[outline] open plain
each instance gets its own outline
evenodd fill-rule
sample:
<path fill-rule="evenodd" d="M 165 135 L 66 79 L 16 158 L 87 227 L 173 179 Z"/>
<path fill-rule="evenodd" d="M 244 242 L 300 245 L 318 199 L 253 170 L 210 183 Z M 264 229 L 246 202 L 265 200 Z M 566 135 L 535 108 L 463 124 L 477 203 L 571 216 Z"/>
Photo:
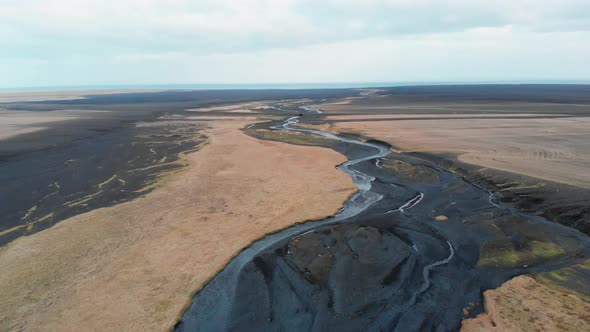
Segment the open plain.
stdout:
<path fill-rule="evenodd" d="M 159 91 L 65 97 L 69 94 L 0 103 L 6 129 L 0 143 L 2 178 L 9 185 L 0 189 L 3 198 L 0 237 L 0 326 L 2 330 L 51 331 L 74 330 L 272 330 L 413 330 L 427 329 L 476 331 L 499 330 L 585 330 L 590 324 L 587 316 L 590 245 L 590 220 L 589 135 L 590 103 L 586 86 L 480 86 L 472 87 L 406 87 L 379 89 L 220 91 Z"/>
<path fill-rule="evenodd" d="M 96 210 L 65 220 L 42 232 L 16 240 L 0 249 L 0 265 L 3 269 L 0 282 L 2 300 L 0 321 L 4 330 L 75 330 L 82 326 L 86 330 L 164 330 L 171 327 L 193 293 L 219 270 L 237 253 L 255 239 L 298 222 L 325 217 L 335 213 L 354 190 L 349 179 L 333 167 L 344 161 L 342 156 L 320 148 L 291 146 L 281 143 L 262 142 L 246 136 L 238 130 L 249 122 L 244 119 L 210 121 L 204 133 L 209 139 L 201 151 L 185 155 L 181 160 L 188 165 L 181 171 L 158 180 L 155 191 L 131 202 Z"/>
<path fill-rule="evenodd" d="M 389 143 L 398 151 L 419 155 L 462 174 L 474 181 L 488 185 L 495 190 L 499 198 L 522 209 L 574 227 L 586 233 L 590 233 L 590 146 L 590 104 L 588 86 L 572 86 L 566 91 L 563 87 L 531 86 L 515 86 L 510 90 L 503 86 L 399 87 L 372 93 L 363 98 L 345 98 L 314 106 L 325 111 L 326 118 L 308 122 L 335 132 L 359 134 Z"/>

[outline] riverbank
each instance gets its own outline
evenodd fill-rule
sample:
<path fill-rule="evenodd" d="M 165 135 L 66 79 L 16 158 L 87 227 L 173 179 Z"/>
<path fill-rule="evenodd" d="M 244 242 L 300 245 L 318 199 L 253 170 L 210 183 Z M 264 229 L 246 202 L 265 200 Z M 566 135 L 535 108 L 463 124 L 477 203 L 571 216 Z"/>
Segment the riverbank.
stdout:
<path fill-rule="evenodd" d="M 385 145 L 364 142 L 348 135 L 344 137 L 324 132 L 299 128 L 297 123 L 303 116 L 290 118 L 281 123 L 274 122 L 251 128 L 248 132 L 253 136 L 305 145 L 322 144 L 344 153 L 350 161 L 342 165 L 341 170 L 353 176 L 362 196 L 351 199 L 341 213 L 329 219 L 292 227 L 259 240 L 242 252 L 196 295 L 190 308 L 176 326 L 176 331 L 254 329 L 277 330 L 390 330 L 395 328 L 406 331 L 420 328 L 458 330 L 464 318 L 473 317 L 484 310 L 480 290 L 496 288 L 515 275 L 545 272 L 553 275 L 557 269 L 574 266 L 590 254 L 590 243 L 584 235 L 573 230 L 495 203 L 487 191 L 466 181 L 460 176 L 406 154 L 389 153 Z M 581 290 L 575 283 L 568 283 L 566 287 Z"/>
<path fill-rule="evenodd" d="M 0 325 L 6 330 L 74 330 L 82 326 L 88 330 L 159 330 L 171 328 L 193 294 L 243 248 L 262 236 L 301 221 L 321 218 L 335 213 L 354 190 L 350 178 L 333 168 L 345 160 L 338 153 L 320 148 L 302 147 L 256 140 L 241 133 L 239 129 L 256 120 L 240 118 L 207 122 L 209 142 L 201 151 L 187 154 L 182 158 L 188 165 L 180 172 L 164 178 L 155 190 L 141 198 L 114 206 L 95 210 L 67 219 L 44 231 L 18 239 L 0 249 L 0 265 L 4 267 L 0 280 Z"/>
<path fill-rule="evenodd" d="M 369 328 L 413 330 L 422 327 L 458 329 L 462 322 L 485 311 L 481 290 L 496 289 L 516 275 L 528 274 L 549 287 L 583 298 L 588 278 L 586 264 L 590 249 L 587 238 L 578 232 L 501 204 L 466 173 L 457 160 L 431 151 L 395 153 L 399 148 L 379 141 L 359 142 L 374 135 L 348 129 L 340 138 L 327 133 L 286 130 L 308 125 L 325 131 L 333 129 L 311 104 L 319 102 L 311 98 L 242 103 L 195 106 L 159 117 L 159 121 L 196 126 L 198 134 L 209 139 L 200 151 L 181 155 L 182 170 L 158 179 L 138 199 L 71 217 L 46 230 L 16 240 L 0 249 L 0 265 L 8 267 L 0 277 L 0 327 L 5 329 L 60 330 L 77 328 L 120 330 L 171 329 L 191 302 L 192 293 L 199 291 L 177 329 L 184 329 L 187 316 L 218 327 L 272 327 L 296 330 L 333 327 L 340 330 Z M 178 93 L 160 94 L 94 97 L 94 103 L 115 109 L 128 102 L 131 111 L 162 108 L 155 101 L 179 98 Z M 543 193 L 542 189 L 563 190 L 554 186 L 506 182 L 503 193 Z M 333 123 L 376 122 L 365 114 L 347 114 Z M 41 103 L 22 106 L 48 110 L 68 104 Z M 108 176 L 95 185 L 101 188 L 121 182 Z M 89 110 L 93 104 L 83 99 L 69 101 Z M 488 116 L 468 116 L 475 121 L 499 120 Z M 362 194 L 351 195 L 356 192 L 349 175 L 354 179 Z M 548 113 L 518 116 L 549 118 Z M 437 121 L 431 118 L 407 119 L 403 121 Z M 166 106 L 175 109 L 189 103 L 173 103 Z M 149 128 L 155 124 L 145 120 L 140 127 Z M 147 151 L 136 151 L 138 156 L 151 155 Z M 516 116 L 502 116 L 505 121 L 513 121 Z M 170 143 L 179 137 L 169 132 Z M 148 141 L 163 137 L 147 135 Z M 336 217 L 323 219 L 340 211 Z M 347 201 L 345 210 L 338 210 Z"/>
<path fill-rule="evenodd" d="M 478 143 L 485 136 L 480 130 L 472 132 L 477 138 L 461 133 L 464 139 L 463 143 L 452 144 L 457 141 L 444 135 L 453 136 L 450 129 L 443 130 L 436 120 L 378 121 L 370 121 L 371 117 L 366 117 L 364 122 L 337 122 L 318 125 L 334 132 L 342 132 L 352 135 L 370 136 L 391 144 L 395 150 L 427 160 L 439 166 L 457 173 L 474 183 L 480 184 L 495 193 L 498 200 L 512 205 L 525 212 L 542 216 L 548 219 L 576 229 L 586 234 L 590 234 L 590 213 L 589 204 L 590 190 L 587 186 L 587 174 L 584 170 L 590 157 L 590 152 L 584 152 L 585 145 L 578 143 L 580 149 L 570 153 L 576 160 L 564 161 L 559 157 L 544 159 L 531 152 L 529 159 L 525 152 L 515 152 L 511 158 L 517 164 L 503 163 L 503 167 L 495 168 L 487 164 L 483 158 L 476 158 L 472 156 L 490 155 L 496 164 L 501 162 L 501 158 L 495 156 L 512 148 L 509 144 L 502 145 L 496 139 Z M 562 134 L 579 140 L 587 135 L 583 132 L 573 132 L 568 136 L 562 130 Z M 487 126 L 485 120 L 477 119 L 461 121 L 472 121 L 469 126 Z M 507 136 L 507 140 L 517 142 L 524 135 L 521 131 L 516 134 Z M 518 125 L 513 118 L 505 121 L 503 126 Z M 532 170 L 521 168 L 528 164 L 536 164 Z M 467 155 L 462 147 L 469 144 Z M 452 126 L 462 126 L 462 124 L 453 122 Z M 535 172 L 535 169 L 543 170 L 543 173 Z M 431 132 L 436 132 L 433 137 L 429 137 Z M 492 120 L 491 126 L 499 120 Z M 519 144 L 527 145 L 521 140 Z"/>
<path fill-rule="evenodd" d="M 394 150 L 422 158 L 461 175 L 471 182 L 482 185 L 496 194 L 498 200 L 531 214 L 539 215 L 590 235 L 590 179 L 587 170 L 590 165 L 590 151 L 586 143 L 590 138 L 587 128 L 590 120 L 590 106 L 583 91 L 588 87 L 577 87 L 567 94 L 564 89 L 552 87 L 513 87 L 509 88 L 459 87 L 425 87 L 385 89 L 361 98 L 346 98 L 313 106 L 325 111 L 324 116 L 306 120 L 308 126 L 359 137 L 370 137 L 389 143 Z"/>

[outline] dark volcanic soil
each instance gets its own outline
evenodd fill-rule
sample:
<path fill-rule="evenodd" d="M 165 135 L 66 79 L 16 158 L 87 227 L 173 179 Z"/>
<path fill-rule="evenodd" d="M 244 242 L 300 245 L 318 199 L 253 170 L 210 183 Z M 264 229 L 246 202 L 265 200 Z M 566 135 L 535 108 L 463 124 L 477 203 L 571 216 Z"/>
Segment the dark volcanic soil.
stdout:
<path fill-rule="evenodd" d="M 481 187 L 472 185 L 459 176 L 408 155 L 391 154 L 385 158 L 368 160 L 352 166 L 359 173 L 375 177 L 370 191 L 384 197 L 359 214 L 346 218 L 334 218 L 293 227 L 260 240 L 240 254 L 195 297 L 192 306 L 177 325 L 176 331 L 228 331 L 232 330 L 299 331 L 329 330 L 334 331 L 404 331 L 457 330 L 465 317 L 471 317 L 482 311 L 481 291 L 497 287 L 515 275 L 545 271 L 572 265 L 582 261 L 590 255 L 590 240 L 580 232 L 497 204 L 496 199 Z M 334 147 L 352 159 L 374 154 L 363 145 L 343 144 Z M 358 205 L 354 197 L 348 205 Z"/>
<path fill-rule="evenodd" d="M 86 114 L 84 118 L 47 124 L 45 130 L 7 138 L 0 142 L 0 246 L 22 236 L 42 230 L 66 218 L 95 209 L 127 201 L 147 193 L 160 173 L 180 168 L 177 154 L 195 149 L 206 139 L 198 135 L 202 119 L 195 121 L 173 121 L 180 119 L 172 116 L 162 120 L 161 115 L 181 114 L 186 109 L 254 100 L 320 97 L 325 98 L 350 96 L 359 93 L 353 89 L 334 89 L 330 90 L 190 90 L 92 95 L 83 99 L 67 100 L 0 103 L 0 109 L 45 112 L 68 109 Z"/>
<path fill-rule="evenodd" d="M 127 201 L 145 194 L 152 189 L 150 185 L 154 183 L 159 175 L 182 166 L 178 161 L 180 153 L 195 149 L 206 137 L 196 138 L 199 125 L 195 123 L 178 123 L 154 120 L 146 122 L 122 124 L 116 128 L 110 128 L 89 137 L 80 136 L 63 145 L 45 147 L 31 152 L 13 153 L 0 162 L 0 181 L 2 185 L 0 192 L 0 246 L 23 235 L 35 233 L 69 217 L 95 209 Z M 57 131 L 59 127 L 54 127 L 50 131 Z M 66 126 L 60 129 L 67 132 Z"/>
<path fill-rule="evenodd" d="M 348 135 L 345 140 L 330 141 L 329 137 L 299 132 L 274 132 L 271 128 L 279 124 L 257 124 L 243 131 L 255 137 L 299 144 L 330 147 L 359 162 L 351 166 L 352 174 L 362 193 L 352 197 L 340 214 L 326 220 L 301 224 L 263 238 L 241 253 L 199 293 L 176 327 L 177 331 L 300 331 L 304 330 L 365 331 L 437 331 L 458 330 L 463 319 L 482 312 L 482 292 L 498 286 L 516 275 L 572 268 L 590 257 L 590 240 L 581 232 L 546 220 L 542 216 L 564 218 L 562 222 L 582 230 L 588 212 L 577 202 L 567 205 L 574 192 L 554 187 L 501 191 L 514 180 L 499 180 L 494 183 L 500 194 L 496 197 L 481 186 L 484 180 L 467 176 L 474 173 L 449 172 L 418 155 L 401 154 L 373 157 L 384 147 L 349 141 L 359 137 Z M 8 141 L 1 147 L 0 178 L 3 185 L 0 191 L 0 245 L 22 235 L 38 231 L 72 215 L 131 199 L 145 193 L 161 172 L 179 167 L 176 161 L 179 152 L 195 149 L 203 138 L 193 140 L 199 128 L 197 122 L 147 121 L 136 127 L 137 122 L 163 112 L 216 104 L 253 100 L 295 98 L 332 98 L 356 95 L 354 90 L 270 91 L 226 91 L 171 91 L 159 93 L 96 96 L 83 100 L 2 104 L 2 108 L 47 111 L 66 108 L 124 110 L 131 116 L 105 125 L 75 128 L 59 125 L 44 132 L 50 144 L 31 133 L 31 142 Z M 527 86 L 517 88 L 475 86 L 463 89 L 466 94 L 457 96 L 457 88 L 428 87 L 430 96 L 420 96 L 413 87 L 384 89 L 403 102 L 413 103 L 417 100 L 518 100 L 535 90 L 530 100 L 559 103 L 567 99 L 563 89 L 553 93 Z M 258 114 L 312 114 L 314 110 L 278 102 Z M 587 102 L 588 97 L 578 97 L 589 88 L 576 86 L 576 101 Z M 569 285 L 584 294 L 586 282 Z M 500 200 L 514 203 L 525 212 L 500 204 Z"/>
<path fill-rule="evenodd" d="M 498 201 L 509 204 L 522 211 L 531 214 L 540 216 L 578 230 L 590 236 L 590 189 L 539 179 L 509 172 L 482 167 L 461 162 L 455 156 L 429 153 L 408 153 L 422 159 L 428 160 L 445 169 L 451 169 L 458 174 L 462 175 L 469 182 L 478 184 L 494 192 Z"/>

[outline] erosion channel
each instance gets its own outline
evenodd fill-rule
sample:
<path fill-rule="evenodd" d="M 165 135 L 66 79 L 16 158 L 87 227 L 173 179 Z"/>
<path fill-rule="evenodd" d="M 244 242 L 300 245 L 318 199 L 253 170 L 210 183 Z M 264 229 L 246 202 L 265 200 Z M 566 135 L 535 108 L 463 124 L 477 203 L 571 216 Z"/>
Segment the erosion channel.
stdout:
<path fill-rule="evenodd" d="M 347 156 L 349 160 L 338 168 L 352 176 L 359 190 L 336 216 L 323 220 L 304 223 L 267 236 L 244 250 L 235 258 L 195 296 L 190 307 L 175 327 L 176 331 L 320 331 L 378 331 L 459 330 L 462 320 L 482 312 L 482 293 L 520 274 L 532 274 L 573 265 L 588 259 L 590 252 L 589 240 L 582 233 L 497 203 L 492 194 L 479 186 L 468 183 L 459 176 L 411 156 L 391 152 L 386 145 L 296 126 L 302 117 L 296 115 L 280 123 L 266 124 L 268 130 L 291 131 L 322 137 L 335 141 L 333 148 Z M 316 109 L 302 108 L 307 114 L 318 114 Z"/>

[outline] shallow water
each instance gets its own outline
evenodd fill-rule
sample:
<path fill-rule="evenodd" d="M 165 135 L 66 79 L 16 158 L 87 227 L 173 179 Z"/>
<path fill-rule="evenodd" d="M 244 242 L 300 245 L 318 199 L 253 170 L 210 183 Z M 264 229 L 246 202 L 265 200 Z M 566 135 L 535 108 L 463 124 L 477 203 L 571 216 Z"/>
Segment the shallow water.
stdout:
<path fill-rule="evenodd" d="M 462 310 L 470 303 L 481 303 L 471 314 L 482 311 L 481 300 L 482 290 L 498 287 L 503 282 L 518 274 L 547 270 L 576 262 L 581 257 L 588 257 L 588 240 L 581 233 L 514 210 L 496 203 L 491 193 L 483 188 L 469 184 L 456 175 L 419 160 L 390 152 L 387 147 L 344 137 L 321 131 L 294 127 L 301 117 L 291 117 L 272 130 L 293 130 L 336 140 L 349 146 L 345 151 L 350 160 L 338 167 L 352 177 L 359 190 L 336 216 L 324 220 L 297 225 L 261 239 L 242 252 L 220 273 L 196 295 L 190 308 L 176 327 L 176 331 L 199 331 L 260 330 L 271 331 L 334 330 L 342 331 L 383 330 L 411 331 L 424 329 L 457 330 L 464 316 Z M 513 241 L 527 241 L 543 239 L 549 234 L 563 242 L 563 248 L 571 255 L 559 262 L 547 261 L 532 262 L 525 267 L 483 267 L 478 265 L 480 244 L 486 241 L 494 241 L 500 236 L 496 229 L 501 229 Z M 419 167 L 429 177 L 408 179 L 384 167 L 381 159 Z M 445 215 L 450 219 L 444 222 L 434 221 L 437 215 Z"/>

